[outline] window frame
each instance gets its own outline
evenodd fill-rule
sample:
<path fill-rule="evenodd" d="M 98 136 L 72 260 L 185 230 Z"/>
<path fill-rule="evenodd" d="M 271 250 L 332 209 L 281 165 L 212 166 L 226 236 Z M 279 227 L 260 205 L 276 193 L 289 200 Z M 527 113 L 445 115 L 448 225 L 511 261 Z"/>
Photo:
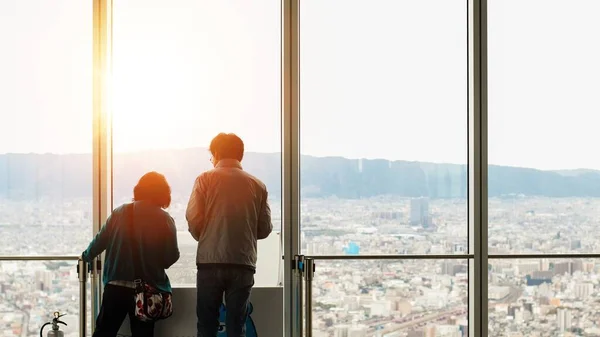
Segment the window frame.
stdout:
<path fill-rule="evenodd" d="M 108 80 L 110 65 L 110 42 L 111 32 L 110 15 L 112 0 L 86 0 L 92 2 L 92 11 L 90 19 L 92 20 L 92 43 L 93 47 L 92 56 L 92 126 L 92 166 L 92 237 L 97 233 L 107 217 L 109 211 L 107 207 L 109 170 L 112 153 L 110 142 L 110 130 L 107 126 L 111 118 L 106 113 L 108 106 Z M 91 283 L 91 317 L 96 317 L 100 307 L 100 299 L 102 295 L 101 278 L 98 268 L 100 259 L 96 259 L 93 264 L 93 269 L 89 272 Z M 13 256 L 0 254 L 0 261 L 78 261 L 81 256 L 71 255 L 43 255 L 27 256 L 21 255 Z M 86 308 L 80 308 L 80 316 L 86 316 Z M 85 322 L 88 317 L 80 317 L 80 322 Z M 95 325 L 95 319 L 92 319 L 92 330 Z M 85 326 L 84 331 L 80 329 L 80 333 L 85 333 Z M 83 301 L 87 303 L 87 298 Z"/>
<path fill-rule="evenodd" d="M 489 259 L 574 258 L 600 258 L 600 254 L 488 254 L 488 83 L 487 64 L 488 52 L 487 29 L 487 0 L 465 0 L 467 8 L 468 41 L 467 45 L 468 111 L 468 187 L 468 254 L 454 255 L 401 255 L 309 256 L 317 260 L 334 260 L 467 259 L 469 263 L 469 335 L 487 337 L 488 333 L 488 286 L 487 271 Z M 303 283 L 300 274 L 293 267 L 300 252 L 300 65 L 300 0 L 281 0 L 281 106 L 282 226 L 284 307 L 292 309 L 284 312 L 284 337 L 302 336 L 303 324 Z M 93 235 L 97 233 L 108 217 L 112 209 L 113 167 L 111 87 L 112 57 L 112 0 L 87 0 L 93 2 L 93 146 L 92 150 L 93 162 Z M 90 274 L 91 284 L 92 318 L 98 313 L 102 296 L 102 277 L 98 268 L 104 256 L 94 262 L 94 268 Z M 0 255 L 0 261 L 59 260 L 77 260 L 78 256 L 12 256 Z"/>
<path fill-rule="evenodd" d="M 312 256 L 317 259 L 367 259 L 372 260 L 387 259 L 467 259 L 469 263 L 469 335 L 487 336 L 487 135 L 487 0 L 465 0 L 467 8 L 468 41 L 467 45 L 468 53 L 468 145 L 468 249 L 467 254 L 455 255 L 363 255 L 349 258 L 344 256 Z M 299 64 L 300 32 L 300 4 L 298 0 L 281 0 L 281 106 L 282 215 L 283 269 L 284 306 L 290 308 L 284 318 L 284 336 L 289 337 L 302 335 L 303 327 L 302 279 L 293 268 L 295 259 L 300 253 L 300 68 Z M 110 94 L 112 23 L 112 0 L 94 0 L 94 6 L 94 216 L 93 231 L 95 235 L 109 215 L 112 205 L 112 128 Z M 97 312 L 102 294 L 101 275 L 95 266 L 92 275 L 92 313 Z"/>

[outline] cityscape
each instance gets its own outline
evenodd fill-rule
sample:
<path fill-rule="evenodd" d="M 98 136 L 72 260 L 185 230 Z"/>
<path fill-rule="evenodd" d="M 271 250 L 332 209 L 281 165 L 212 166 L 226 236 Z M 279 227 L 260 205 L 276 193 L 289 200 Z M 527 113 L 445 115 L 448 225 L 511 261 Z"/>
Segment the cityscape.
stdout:
<path fill-rule="evenodd" d="M 307 255 L 340 255 L 348 259 L 317 260 L 312 295 L 313 337 L 468 337 L 473 318 L 474 274 L 468 206 L 472 201 L 470 168 L 486 170 L 487 250 L 490 255 L 487 271 L 488 302 L 487 321 L 489 337 L 600 337 L 600 259 L 565 256 L 600 252 L 600 157 L 592 156 L 598 127 L 600 58 L 598 43 L 600 1 L 447 1 L 236 1 L 160 0 L 94 1 L 0 0 L 0 113 L 0 256 L 79 256 L 93 237 L 95 186 L 109 187 L 112 207 L 131 201 L 133 187 L 141 176 L 152 169 L 165 175 L 173 193 L 169 211 L 176 221 L 180 259 L 167 272 L 174 287 L 196 286 L 196 243 L 189 233 L 184 213 L 196 175 L 213 167 L 207 146 L 218 132 L 234 132 L 245 141 L 243 169 L 263 180 L 268 189 L 275 233 L 258 243 L 257 287 L 281 287 L 284 268 L 281 258 L 283 174 L 294 173 L 299 188 L 301 253 Z M 80 288 L 75 261 L 10 261 L 0 261 L 0 337 L 34 337 L 56 310 L 65 314 L 65 337 L 79 336 Z M 449 255 L 443 259 L 351 259 L 364 254 Z M 87 280 L 87 332 L 91 332 L 91 283 Z M 516 254 L 538 255 L 553 254 L 552 258 L 516 258 Z"/>
<path fill-rule="evenodd" d="M 356 337 L 435 336 L 468 337 L 469 259 L 389 261 L 391 260 L 318 261 L 313 288 L 313 335 L 320 337 Z M 302 252 L 307 255 L 403 254 L 464 254 L 468 251 L 466 199 L 438 199 L 380 196 L 366 199 L 303 198 L 301 206 Z M 594 259 L 503 259 L 489 261 L 489 336 L 600 336 L 600 297 L 597 290 L 600 286 L 600 264 Z M 600 242 L 591 235 L 600 213 L 600 198 L 554 198 L 511 195 L 489 199 L 489 254 L 579 253 L 598 251 Z M 67 313 L 66 337 L 78 334 L 79 284 L 74 261 L 2 261 L 0 265 L 0 336 L 38 336 L 40 325 L 49 320 L 53 311 Z M 77 199 L 58 202 L 42 199 L 36 201 L 0 200 L 2 234 L 0 238 L 0 255 L 79 255 L 91 238 L 91 199 Z M 168 272 L 174 286 L 193 286 L 195 282 L 195 243 L 188 234 L 184 214 L 187 196 L 176 194 L 169 211 L 176 220 L 181 258 Z M 279 200 L 271 199 L 275 232 L 281 229 L 281 211 Z M 259 249 L 259 259 L 280 253 Z M 280 273 L 276 268 L 258 270 L 257 280 L 265 272 Z M 278 279 L 278 275 L 270 275 L 267 279 Z"/>

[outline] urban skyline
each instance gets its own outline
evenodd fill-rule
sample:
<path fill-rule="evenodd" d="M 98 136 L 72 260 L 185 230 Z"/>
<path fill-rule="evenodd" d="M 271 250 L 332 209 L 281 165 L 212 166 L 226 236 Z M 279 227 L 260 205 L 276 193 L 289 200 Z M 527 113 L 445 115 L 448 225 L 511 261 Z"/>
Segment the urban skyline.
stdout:
<path fill-rule="evenodd" d="M 467 258 L 447 260 L 355 261 L 321 261 L 315 274 L 314 289 L 314 335 L 319 337 L 438 336 L 465 337 L 467 323 L 468 263 Z M 424 199 L 414 204 L 411 198 L 381 196 L 361 200 L 333 198 L 302 198 L 301 213 L 302 253 L 308 255 L 401 254 L 465 254 L 468 248 L 466 214 L 463 210 L 464 199 Z M 600 261 L 593 259 L 538 259 L 490 260 L 489 281 L 489 336 L 594 336 L 600 329 L 599 303 Z M 585 198 L 514 197 L 510 199 L 490 198 L 489 254 L 554 254 L 594 252 L 600 250 L 600 240 L 587 234 L 600 224 L 600 198 Z M 62 266 L 57 262 L 5 262 L 0 262 L 0 296 L 5 304 L 8 298 L 15 305 L 1 308 L 1 316 L 11 328 L 3 336 L 27 336 L 36 334 L 34 323 L 44 319 L 44 314 L 58 309 L 77 315 L 70 308 L 77 303 L 78 286 L 73 263 Z M 2 214 L 13 214 L 4 220 L 0 254 L 28 254 L 38 252 L 46 254 L 78 254 L 91 238 L 91 217 L 80 212 L 89 201 L 61 202 L 62 210 L 48 200 L 36 202 L 2 200 Z M 183 217 L 186 197 L 178 194 L 169 210 L 176 220 L 180 241 L 181 259 L 167 272 L 175 286 L 195 286 L 195 241 L 191 240 Z M 282 271 L 259 266 L 257 286 L 276 286 Z M 427 201 L 431 226 L 411 222 L 412 207 Z M 259 259 L 278 255 L 279 244 L 259 247 Z M 277 200 L 272 200 L 275 227 L 280 220 L 280 206 Z M 24 316 L 29 327 L 26 333 L 22 331 Z M 359 251 L 346 250 L 354 244 Z M 23 225 L 25 218 L 35 225 Z M 54 225 L 52 219 L 63 219 Z"/>
<path fill-rule="evenodd" d="M 467 0 L 398 1 L 332 0 L 298 2 L 299 45 L 291 59 L 297 59 L 300 160 L 299 222 L 301 253 L 309 255 L 414 254 L 466 255 L 470 244 L 468 152 L 474 149 L 468 126 L 472 52 L 474 48 L 472 7 Z M 132 188 L 142 174 L 153 169 L 165 173 L 173 189 L 170 211 L 176 222 L 181 258 L 167 273 L 175 286 L 194 286 L 196 243 L 189 235 L 184 213 L 194 177 L 211 167 L 206 147 L 218 132 L 236 132 L 246 143 L 245 169 L 268 183 L 274 227 L 281 230 L 282 150 L 282 115 L 282 51 L 289 41 L 282 33 L 282 1 L 112 0 L 110 54 L 100 56 L 112 66 L 106 86 L 99 90 L 111 119 L 113 159 L 110 168 L 113 186 L 109 193 L 115 207 L 130 200 Z M 488 254 L 575 254 L 600 252 L 600 241 L 595 234 L 600 224 L 600 157 L 594 155 L 599 121 L 600 49 L 598 41 L 600 2 L 596 0 L 487 0 L 487 16 L 483 22 L 486 75 L 483 84 L 487 114 L 487 224 Z M 92 157 L 94 118 L 94 5 L 90 0 L 0 0 L 0 142 L 0 255 L 79 255 L 91 240 L 94 208 Z M 471 261 L 466 259 L 382 261 L 319 261 L 313 284 L 313 337 L 468 337 Z M 487 328 L 491 337 L 600 337 L 600 258 L 489 259 Z M 34 337 L 54 310 L 68 313 L 67 337 L 77 336 L 78 284 L 73 262 L 0 261 L 0 337 Z M 257 286 L 277 286 L 284 268 L 269 268 L 282 254 L 276 235 L 260 244 Z"/>

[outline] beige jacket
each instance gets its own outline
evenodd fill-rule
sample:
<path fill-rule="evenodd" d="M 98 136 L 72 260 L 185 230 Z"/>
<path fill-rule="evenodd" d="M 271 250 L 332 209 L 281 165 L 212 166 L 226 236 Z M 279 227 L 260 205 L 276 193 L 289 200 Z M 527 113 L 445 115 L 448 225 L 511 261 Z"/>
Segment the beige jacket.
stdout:
<path fill-rule="evenodd" d="M 203 264 L 231 264 L 247 266 L 255 268 L 257 257 L 257 240 L 267 238 L 272 231 L 271 212 L 267 199 L 268 193 L 265 185 L 258 179 L 243 170 L 240 161 L 227 159 L 219 161 L 215 168 L 202 174 L 197 178 L 187 207 L 186 216 L 190 233 L 198 241 L 197 256 L 196 261 L 199 266 Z"/>

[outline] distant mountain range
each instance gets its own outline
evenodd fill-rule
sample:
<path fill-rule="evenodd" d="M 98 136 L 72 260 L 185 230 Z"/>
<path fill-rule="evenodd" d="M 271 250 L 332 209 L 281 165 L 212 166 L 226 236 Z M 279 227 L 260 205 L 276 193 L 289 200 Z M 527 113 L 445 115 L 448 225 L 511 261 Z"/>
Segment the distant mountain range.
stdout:
<path fill-rule="evenodd" d="M 336 196 L 342 198 L 359 198 L 386 195 L 410 197 L 426 196 L 432 198 L 466 198 L 467 170 L 464 165 L 382 160 L 350 159 L 339 157 L 317 157 L 302 155 L 301 160 L 301 179 L 302 195 L 306 197 Z M 14 199 L 87 197 L 91 195 L 92 185 L 92 157 L 88 154 L 2 154 L 0 158 L 0 197 Z M 129 197 L 136 181 L 145 172 L 155 170 L 165 174 L 175 195 L 187 196 L 197 175 L 211 167 L 208 151 L 204 147 L 190 149 L 148 151 L 124 154 L 115 154 L 113 164 L 115 198 Z M 600 197 L 600 171 L 589 170 L 547 171 L 525 168 L 489 166 L 489 196 L 500 196 L 518 194 L 533 196 L 564 197 Z M 281 162 L 279 153 L 247 153 L 243 161 L 244 168 L 264 181 L 267 185 L 272 196 L 277 197 L 281 192 Z"/>

